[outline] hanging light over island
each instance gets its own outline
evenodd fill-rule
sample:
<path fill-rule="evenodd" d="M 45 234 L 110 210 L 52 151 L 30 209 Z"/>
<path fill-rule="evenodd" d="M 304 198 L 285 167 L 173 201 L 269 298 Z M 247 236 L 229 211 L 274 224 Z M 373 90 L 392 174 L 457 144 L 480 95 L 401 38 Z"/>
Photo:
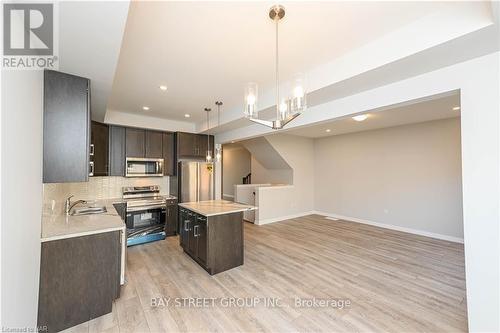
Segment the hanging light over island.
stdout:
<path fill-rule="evenodd" d="M 279 51 L 278 26 L 279 22 L 285 15 L 285 8 L 279 4 L 270 8 L 269 13 L 269 17 L 274 21 L 276 30 L 275 39 L 275 55 L 276 101 L 276 118 L 273 120 L 268 120 L 260 119 L 258 113 L 258 85 L 254 82 L 248 83 L 245 90 L 245 104 L 244 111 L 245 117 L 251 121 L 267 126 L 273 129 L 280 129 L 301 114 L 307 107 L 306 99 L 305 74 L 296 74 L 292 79 L 290 84 L 286 84 L 285 94 L 280 95 L 279 66 Z"/>

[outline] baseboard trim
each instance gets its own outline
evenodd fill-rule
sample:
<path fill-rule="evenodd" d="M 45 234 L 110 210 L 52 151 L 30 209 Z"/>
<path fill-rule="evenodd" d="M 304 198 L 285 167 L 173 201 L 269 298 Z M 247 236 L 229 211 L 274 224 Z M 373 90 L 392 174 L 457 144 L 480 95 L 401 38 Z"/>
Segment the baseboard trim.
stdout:
<path fill-rule="evenodd" d="M 261 220 L 255 222 L 256 225 L 264 225 L 266 224 L 278 222 L 291 219 L 297 218 L 309 215 L 315 214 L 315 212 L 313 211 L 307 211 L 309 212 L 304 212 L 290 215 L 277 217 L 278 218 L 273 218 Z"/>
<path fill-rule="evenodd" d="M 229 198 L 234 199 L 234 195 L 226 194 L 222 194 L 223 199 L 225 197 Z"/>
<path fill-rule="evenodd" d="M 314 211 L 310 214 L 314 214 L 321 215 L 327 217 L 339 219 L 348 221 L 353 222 L 365 224 L 388 229 L 404 232 L 427 237 L 449 241 L 463 244 L 465 239 L 452 236 L 420 230 L 416 229 L 392 225 L 368 220 L 345 216 L 337 214 L 318 211 Z"/>

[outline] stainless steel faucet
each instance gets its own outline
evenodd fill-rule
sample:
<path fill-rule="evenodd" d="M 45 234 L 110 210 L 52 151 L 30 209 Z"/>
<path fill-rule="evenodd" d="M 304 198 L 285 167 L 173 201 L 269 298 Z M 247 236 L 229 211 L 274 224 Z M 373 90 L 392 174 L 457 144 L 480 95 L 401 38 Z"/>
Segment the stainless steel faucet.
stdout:
<path fill-rule="evenodd" d="M 81 203 L 86 203 L 86 201 L 84 200 L 78 200 L 72 203 L 71 202 L 71 198 L 75 195 L 71 195 L 66 199 L 65 204 L 65 211 L 66 215 L 70 215 L 70 213 L 74 206 Z"/>

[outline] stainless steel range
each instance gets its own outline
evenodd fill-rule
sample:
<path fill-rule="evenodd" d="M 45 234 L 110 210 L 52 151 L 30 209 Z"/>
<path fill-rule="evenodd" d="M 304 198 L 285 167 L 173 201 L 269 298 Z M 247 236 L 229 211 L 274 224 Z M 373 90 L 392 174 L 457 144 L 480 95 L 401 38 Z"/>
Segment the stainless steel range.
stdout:
<path fill-rule="evenodd" d="M 166 213 L 166 199 L 160 195 L 160 188 L 157 184 L 152 186 L 122 187 L 122 196 L 126 204 L 125 221 L 127 228 L 127 246 L 135 245 L 160 240 L 165 239 L 166 235 L 165 231 Z"/>

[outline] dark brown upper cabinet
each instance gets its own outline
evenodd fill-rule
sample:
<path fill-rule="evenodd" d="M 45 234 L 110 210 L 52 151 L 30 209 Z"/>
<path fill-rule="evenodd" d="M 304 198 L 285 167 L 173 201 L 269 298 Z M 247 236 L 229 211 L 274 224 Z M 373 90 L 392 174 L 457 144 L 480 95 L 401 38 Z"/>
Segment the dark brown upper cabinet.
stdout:
<path fill-rule="evenodd" d="M 214 156 L 214 136 L 211 135 L 209 136 L 202 134 L 197 134 L 197 143 L 198 151 L 200 152 L 198 156 L 205 158 L 207 153 L 208 147 L 208 142 L 210 139 L 210 148 L 212 159 Z"/>
<path fill-rule="evenodd" d="M 197 154 L 196 139 L 196 135 L 194 134 L 189 133 L 177 132 L 177 155 L 180 157 L 187 157 L 196 156 Z"/>
<path fill-rule="evenodd" d="M 89 157 L 90 143 L 90 81 L 86 78 L 46 69 L 44 73 L 44 88 L 43 97 L 44 101 L 43 118 L 43 183 L 78 182 L 88 181 L 90 169 Z"/>
<path fill-rule="evenodd" d="M 145 136 L 146 131 L 143 129 L 130 128 L 126 128 L 126 157 L 132 157 L 141 158 L 145 157 Z"/>
<path fill-rule="evenodd" d="M 146 135 L 145 146 L 145 157 L 150 158 L 163 158 L 163 133 L 158 131 L 146 130 L 145 137 Z"/>
<path fill-rule="evenodd" d="M 162 149 L 163 147 L 164 170 L 164 176 L 171 176 L 175 175 L 175 167 L 174 144 L 174 133 L 163 133 L 163 142 Z"/>
<path fill-rule="evenodd" d="M 90 155 L 90 159 L 93 164 L 93 176 L 108 176 L 108 153 L 109 131 L 109 125 L 93 121 L 91 123 L 91 134 Z"/>
<path fill-rule="evenodd" d="M 179 132 L 177 132 L 177 158 L 205 158 L 208 148 L 208 140 L 207 135 Z M 214 137 L 210 135 L 210 149 L 212 152 L 212 156 L 213 158 L 214 144 Z"/>
<path fill-rule="evenodd" d="M 163 133 L 158 131 L 141 129 L 135 128 L 126 128 L 126 140 L 125 138 L 126 146 L 126 157 L 147 158 L 163 158 Z"/>
<path fill-rule="evenodd" d="M 126 130 L 124 127 L 111 125 L 109 128 L 109 176 L 125 176 L 125 165 L 126 153 L 125 148 Z"/>

